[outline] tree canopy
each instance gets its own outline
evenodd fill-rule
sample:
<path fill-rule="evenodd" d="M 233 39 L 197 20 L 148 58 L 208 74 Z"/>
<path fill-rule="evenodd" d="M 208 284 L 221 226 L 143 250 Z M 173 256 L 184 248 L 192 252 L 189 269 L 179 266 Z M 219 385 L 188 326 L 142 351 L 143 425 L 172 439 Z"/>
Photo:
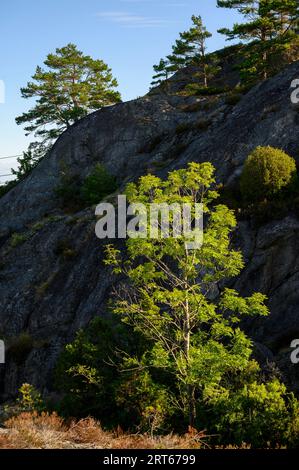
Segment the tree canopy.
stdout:
<path fill-rule="evenodd" d="M 137 185 L 129 183 L 127 191 L 129 202 L 150 204 L 201 203 L 207 220 L 202 248 L 189 251 L 186 247 L 188 239 L 183 236 L 157 239 L 141 238 L 127 239 L 127 257 L 122 261 L 120 251 L 112 246 L 107 247 L 107 264 L 113 266 L 116 273 L 125 273 L 129 284 L 118 292 L 116 302 L 113 309 L 123 320 L 148 339 L 150 348 L 140 362 L 130 357 L 128 361 L 130 367 L 156 367 L 174 376 L 178 396 L 175 400 L 184 416 L 189 416 L 189 425 L 194 425 L 198 401 L 208 400 L 223 389 L 226 375 L 240 372 L 248 366 L 251 353 L 251 343 L 239 326 L 242 316 L 268 315 L 264 295 L 257 293 L 243 299 L 234 289 L 224 289 L 217 301 L 213 301 L 211 295 L 219 282 L 239 274 L 244 265 L 241 253 L 230 246 L 230 235 L 237 223 L 232 212 L 224 205 L 212 206 L 217 194 L 213 189 L 214 179 L 214 167 L 209 163 L 200 164 L 190 163 L 188 168 L 171 172 L 165 182 L 152 175 L 142 177 Z"/>
<path fill-rule="evenodd" d="M 242 194 L 245 200 L 252 203 L 266 199 L 271 199 L 281 194 L 285 190 L 292 187 L 297 181 L 297 176 L 296 161 L 282 150 L 268 146 L 269 147 L 257 147 L 247 158 L 241 175 L 240 184 Z"/>
<path fill-rule="evenodd" d="M 26 125 L 25 130 L 27 135 L 32 133 L 39 141 L 29 148 L 29 152 L 38 153 L 43 155 L 56 138 L 71 125 L 94 110 L 119 102 L 121 98 L 119 93 L 116 89 L 118 81 L 113 77 L 111 69 L 102 60 L 94 59 L 80 51 L 75 44 L 70 43 L 64 47 L 56 49 L 56 53 L 50 53 L 44 62 L 45 67 L 38 66 L 31 80 L 21 91 L 21 96 L 26 99 L 36 98 L 36 103 L 29 111 L 16 118 L 17 125 Z"/>
<path fill-rule="evenodd" d="M 245 68 L 248 73 L 260 74 L 265 80 L 268 76 L 269 60 L 273 54 L 282 50 L 286 47 L 290 35 L 295 34 L 298 27 L 299 8 L 297 0 L 217 0 L 217 6 L 221 8 L 235 9 L 247 20 L 243 23 L 235 23 L 231 29 L 227 28 L 222 28 L 218 30 L 221 34 L 226 35 L 228 40 L 238 38 L 244 41 L 250 41 L 255 40 L 260 42 L 258 50 L 253 49 L 245 62 Z"/>
<path fill-rule="evenodd" d="M 242 329 L 242 320 L 269 315 L 265 295 L 255 292 L 243 297 L 227 283 L 244 268 L 242 253 L 232 246 L 231 238 L 236 226 L 236 220 L 232 211 L 222 204 L 216 204 L 214 169 L 210 163 L 189 163 L 188 168 L 172 171 L 164 181 L 153 175 L 142 176 L 136 183 L 127 184 L 126 193 L 129 202 L 137 205 L 137 211 L 150 210 L 152 204 L 172 206 L 174 218 L 176 205 L 202 203 L 205 220 L 202 247 L 188 248 L 189 237 L 181 233 L 165 237 L 162 230 L 157 238 L 142 235 L 128 238 L 122 251 L 116 245 L 106 244 L 105 269 L 112 268 L 115 276 L 114 295 L 110 300 L 109 309 L 113 315 L 108 317 L 106 326 L 101 318 L 94 320 L 85 332 L 79 332 L 73 343 L 67 346 L 59 364 L 59 379 L 61 388 L 65 393 L 62 406 L 67 413 L 91 413 L 105 423 L 121 424 L 126 429 L 155 433 L 168 430 L 184 433 L 188 427 L 192 432 L 206 429 L 212 443 L 223 445 L 233 444 L 241 446 L 245 443 L 257 448 L 298 443 L 298 402 L 280 381 L 273 365 L 270 370 L 262 369 L 253 358 L 253 344 Z M 147 216 L 146 227 L 149 235 L 150 220 Z"/>
<path fill-rule="evenodd" d="M 152 84 L 159 84 L 163 78 L 167 80 L 171 74 L 184 67 L 191 65 L 198 68 L 197 76 L 202 80 L 203 86 L 207 87 L 209 78 L 210 78 L 215 74 L 218 69 L 214 64 L 207 60 L 206 53 L 207 47 L 206 43 L 208 39 L 212 37 L 212 33 L 209 32 L 203 23 L 202 17 L 193 15 L 192 18 L 192 25 L 190 29 L 181 33 L 179 38 L 172 48 L 172 53 L 165 58 L 167 59 L 161 59 L 160 63 L 154 67 L 155 72 L 159 74 L 154 76 L 154 80 L 159 79 Z"/>

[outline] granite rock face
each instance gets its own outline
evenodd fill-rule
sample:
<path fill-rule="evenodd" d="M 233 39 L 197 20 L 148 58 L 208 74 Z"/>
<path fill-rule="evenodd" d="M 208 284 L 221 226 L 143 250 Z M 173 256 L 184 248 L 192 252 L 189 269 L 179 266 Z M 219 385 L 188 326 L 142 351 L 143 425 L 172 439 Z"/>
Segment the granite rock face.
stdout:
<path fill-rule="evenodd" d="M 190 161 L 210 161 L 216 166 L 218 181 L 229 185 L 237 181 L 247 154 L 258 145 L 269 145 L 281 148 L 299 161 L 299 110 L 290 100 L 292 79 L 299 78 L 299 63 L 295 62 L 278 75 L 259 85 L 243 96 L 234 106 L 224 96 L 204 97 L 171 96 L 156 89 L 145 97 L 98 111 L 80 121 L 61 136 L 51 151 L 31 174 L 0 200 L 0 333 L 14 351 L 22 339 L 21 332 L 27 332 L 27 343 L 31 339 L 30 347 L 21 359 L 8 352 L 6 366 L 0 365 L 1 382 L 0 391 L 4 399 L 14 394 L 19 385 L 25 381 L 39 386 L 42 391 L 51 390 L 51 372 L 63 345 L 73 338 L 76 331 L 87 324 L 96 315 L 105 315 L 105 306 L 113 281 L 110 273 L 101 262 L 103 248 L 94 235 L 95 217 L 91 208 L 70 215 L 61 210 L 55 190 L 64 177 L 83 180 L 99 161 L 117 177 L 120 191 L 125 183 L 151 171 L 163 177 L 172 169 L 183 167 Z M 289 214 L 282 220 L 275 220 L 255 230 L 246 220 L 239 223 L 239 239 L 247 264 L 235 286 L 243 294 L 260 291 L 268 295 L 271 314 L 269 318 L 247 322 L 246 328 L 255 341 L 263 361 L 276 361 L 285 377 L 295 388 L 299 388 L 299 367 L 289 363 L 289 347 L 291 339 L 299 337 L 299 220 L 295 214 Z"/>

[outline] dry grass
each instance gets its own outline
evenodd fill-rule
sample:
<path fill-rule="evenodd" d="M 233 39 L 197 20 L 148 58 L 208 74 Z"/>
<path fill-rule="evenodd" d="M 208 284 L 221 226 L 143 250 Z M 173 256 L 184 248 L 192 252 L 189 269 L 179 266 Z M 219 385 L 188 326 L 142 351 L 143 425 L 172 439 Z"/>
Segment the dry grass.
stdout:
<path fill-rule="evenodd" d="M 135 449 L 139 448 L 148 449 L 161 449 L 200 448 L 202 445 L 203 433 L 191 433 L 181 436 L 170 434 L 166 436 L 152 437 L 139 434 L 131 435 L 124 433 L 119 429 L 113 432 L 107 432 L 103 430 L 98 422 L 92 418 L 88 418 L 77 421 L 73 421 L 68 424 L 55 413 L 50 414 L 46 413 L 39 414 L 35 412 L 31 413 L 23 413 L 6 421 L 3 429 L 0 429 L 0 449 L 45 449 L 72 448 Z"/>

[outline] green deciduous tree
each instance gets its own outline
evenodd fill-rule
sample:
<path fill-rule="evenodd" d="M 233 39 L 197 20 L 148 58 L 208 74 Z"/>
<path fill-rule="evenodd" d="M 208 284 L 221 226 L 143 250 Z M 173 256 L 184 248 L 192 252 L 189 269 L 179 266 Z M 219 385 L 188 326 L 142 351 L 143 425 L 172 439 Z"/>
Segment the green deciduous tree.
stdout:
<path fill-rule="evenodd" d="M 80 331 L 73 343 L 67 346 L 60 359 L 57 374 L 64 397 L 61 409 L 68 415 L 85 416 L 92 413 L 108 426 L 122 425 L 127 429 L 155 432 L 177 431 L 184 432 L 188 423 L 211 434 L 212 443 L 223 445 L 248 443 L 255 447 L 265 447 L 281 445 L 297 446 L 299 437 L 298 402 L 279 380 L 274 366 L 262 372 L 256 361 L 252 359 L 252 343 L 239 326 L 242 318 L 268 315 L 264 295 L 256 293 L 248 297 L 242 298 L 235 290 L 222 287 L 227 278 L 237 275 L 244 266 L 241 253 L 231 247 L 230 239 L 236 223 L 233 213 L 223 205 L 215 205 L 214 170 L 211 164 L 193 164 L 187 168 L 170 173 L 166 182 L 150 175 L 141 178 L 138 183 L 128 185 L 126 192 L 130 202 L 145 204 L 148 209 L 150 204 L 203 202 L 205 218 L 204 245 L 191 251 L 186 244 L 190 239 L 180 234 L 175 238 L 137 238 L 127 240 L 124 256 L 113 245 L 107 245 L 106 264 L 112 267 L 116 275 L 115 298 L 111 299 L 111 308 L 115 315 L 105 321 L 99 318 L 93 321 L 85 332 Z"/>
<path fill-rule="evenodd" d="M 226 289 L 215 299 L 215 291 L 219 282 L 239 274 L 244 265 L 241 253 L 230 246 L 230 235 L 237 224 L 233 212 L 223 205 L 212 206 L 217 194 L 213 189 L 214 179 L 214 167 L 208 163 L 199 164 L 191 163 L 187 169 L 172 171 L 165 182 L 152 175 L 141 177 L 138 184 L 129 184 L 126 192 L 130 202 L 147 204 L 202 203 L 206 219 L 203 247 L 190 251 L 186 245 L 188 239 L 182 235 L 178 237 L 152 239 L 138 238 L 128 240 L 126 259 L 121 259 L 121 253 L 111 245 L 107 249 L 107 264 L 113 266 L 115 273 L 125 274 L 128 282 L 125 288 L 119 288 L 113 310 L 121 319 L 147 338 L 150 350 L 140 359 L 131 358 L 130 367 L 143 369 L 153 367 L 168 373 L 174 379 L 173 402 L 188 420 L 190 425 L 194 425 L 198 403 L 206 403 L 222 391 L 227 377 L 231 374 L 237 374 L 249 366 L 251 353 L 251 343 L 239 326 L 240 320 L 246 316 L 267 315 L 268 311 L 264 303 L 266 297 L 258 292 L 247 298 L 242 298 L 233 289 Z"/>

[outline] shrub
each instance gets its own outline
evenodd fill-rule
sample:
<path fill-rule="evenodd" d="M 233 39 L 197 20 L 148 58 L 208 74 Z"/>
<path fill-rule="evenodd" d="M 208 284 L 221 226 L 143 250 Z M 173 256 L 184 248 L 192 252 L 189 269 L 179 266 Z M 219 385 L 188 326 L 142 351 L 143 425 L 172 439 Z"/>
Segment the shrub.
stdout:
<path fill-rule="evenodd" d="M 34 386 L 27 383 L 25 383 L 18 389 L 18 395 L 15 401 L 10 401 L 1 406 L 0 413 L 0 427 L 9 420 L 17 419 L 18 415 L 22 414 L 33 413 L 40 413 L 45 410 L 46 406 L 38 390 Z"/>
<path fill-rule="evenodd" d="M 33 233 L 37 232 L 42 229 L 45 226 L 46 222 L 46 218 L 45 220 L 39 221 L 35 223 L 31 226 L 31 229 Z"/>
<path fill-rule="evenodd" d="M 233 444 L 240 446 L 245 442 L 255 448 L 264 448 L 282 446 L 294 447 L 298 445 L 299 430 L 298 423 L 298 402 L 292 393 L 287 393 L 286 387 L 276 378 L 263 384 L 253 376 L 253 380 L 246 384 L 239 383 L 235 389 L 225 390 L 210 400 L 209 417 L 209 431 L 221 437 L 218 442 L 221 445 Z"/>
<path fill-rule="evenodd" d="M 32 384 L 24 383 L 19 390 L 20 395 L 17 401 L 19 405 L 20 410 L 23 412 L 29 412 L 33 411 L 40 412 L 44 410 L 45 406 L 40 393 Z"/>
<path fill-rule="evenodd" d="M 81 203 L 80 196 L 80 182 L 78 177 L 74 176 L 73 177 L 67 176 L 63 176 L 60 183 L 55 190 L 56 195 L 57 195 L 62 203 L 63 207 L 72 209 L 73 208 L 75 209 L 80 208 Z"/>
<path fill-rule="evenodd" d="M 163 384 L 159 383 L 159 372 L 163 376 L 161 370 L 154 372 L 153 367 L 146 370 L 138 370 L 137 361 L 125 360 L 123 366 L 122 379 L 118 387 L 116 395 L 116 403 L 119 407 L 119 409 L 123 409 L 123 416 L 126 416 L 127 422 L 133 422 L 137 424 L 139 431 L 147 432 L 153 437 L 154 433 L 164 431 L 164 432 L 169 428 L 170 420 L 174 414 L 173 397 L 170 391 Z M 154 380 L 153 375 L 156 376 Z"/>
<path fill-rule="evenodd" d="M 81 197 L 84 202 L 88 204 L 96 204 L 100 202 L 104 197 L 114 192 L 117 188 L 115 177 L 109 174 L 103 165 L 97 164 L 93 172 L 86 178 L 81 189 Z"/>
<path fill-rule="evenodd" d="M 63 208 L 71 211 L 82 209 L 87 206 L 99 203 L 104 197 L 115 191 L 117 187 L 115 178 L 107 172 L 103 165 L 97 164 L 92 173 L 86 177 L 82 184 L 80 180 L 79 176 L 63 176 L 59 185 L 55 190 L 56 195 L 57 195 L 62 203 Z"/>
<path fill-rule="evenodd" d="M 240 185 L 243 198 L 247 201 L 252 202 L 260 201 L 264 199 L 270 199 L 275 197 L 283 190 L 292 186 L 296 180 L 296 165 L 295 160 L 280 149 L 273 148 L 269 147 L 258 147 L 251 153 L 247 159 L 241 176 Z"/>
<path fill-rule="evenodd" d="M 100 419 L 102 423 L 108 426 L 115 425 L 123 425 L 122 417 L 119 415 L 125 412 L 116 408 L 115 393 L 120 379 L 120 375 L 117 367 L 112 367 L 111 362 L 119 365 L 119 359 L 115 353 L 116 348 L 130 351 L 136 347 L 136 337 L 128 328 L 121 324 L 100 318 L 95 318 L 84 331 L 80 330 L 72 343 L 67 345 L 60 357 L 55 372 L 55 381 L 59 390 L 65 394 L 60 406 L 61 413 L 65 416 L 74 416 L 82 418 L 91 415 Z"/>
<path fill-rule="evenodd" d="M 135 370 L 135 366 L 129 360 L 126 364 L 120 356 L 119 352 L 124 351 L 138 355 L 143 351 L 143 345 L 140 336 L 127 326 L 114 321 L 97 318 L 91 322 L 90 326 L 84 331 L 79 331 L 74 341 L 66 347 L 61 355 L 56 368 L 56 384 L 64 396 L 58 408 L 63 415 L 68 417 L 72 416 L 81 417 L 92 416 L 100 420 L 104 426 L 112 427 L 120 425 L 122 428 L 147 431 L 152 434 L 158 430 L 170 428 L 167 422 L 172 414 L 172 410 L 167 389 L 154 382 L 150 372 Z M 158 371 L 159 376 L 164 374 Z"/>

